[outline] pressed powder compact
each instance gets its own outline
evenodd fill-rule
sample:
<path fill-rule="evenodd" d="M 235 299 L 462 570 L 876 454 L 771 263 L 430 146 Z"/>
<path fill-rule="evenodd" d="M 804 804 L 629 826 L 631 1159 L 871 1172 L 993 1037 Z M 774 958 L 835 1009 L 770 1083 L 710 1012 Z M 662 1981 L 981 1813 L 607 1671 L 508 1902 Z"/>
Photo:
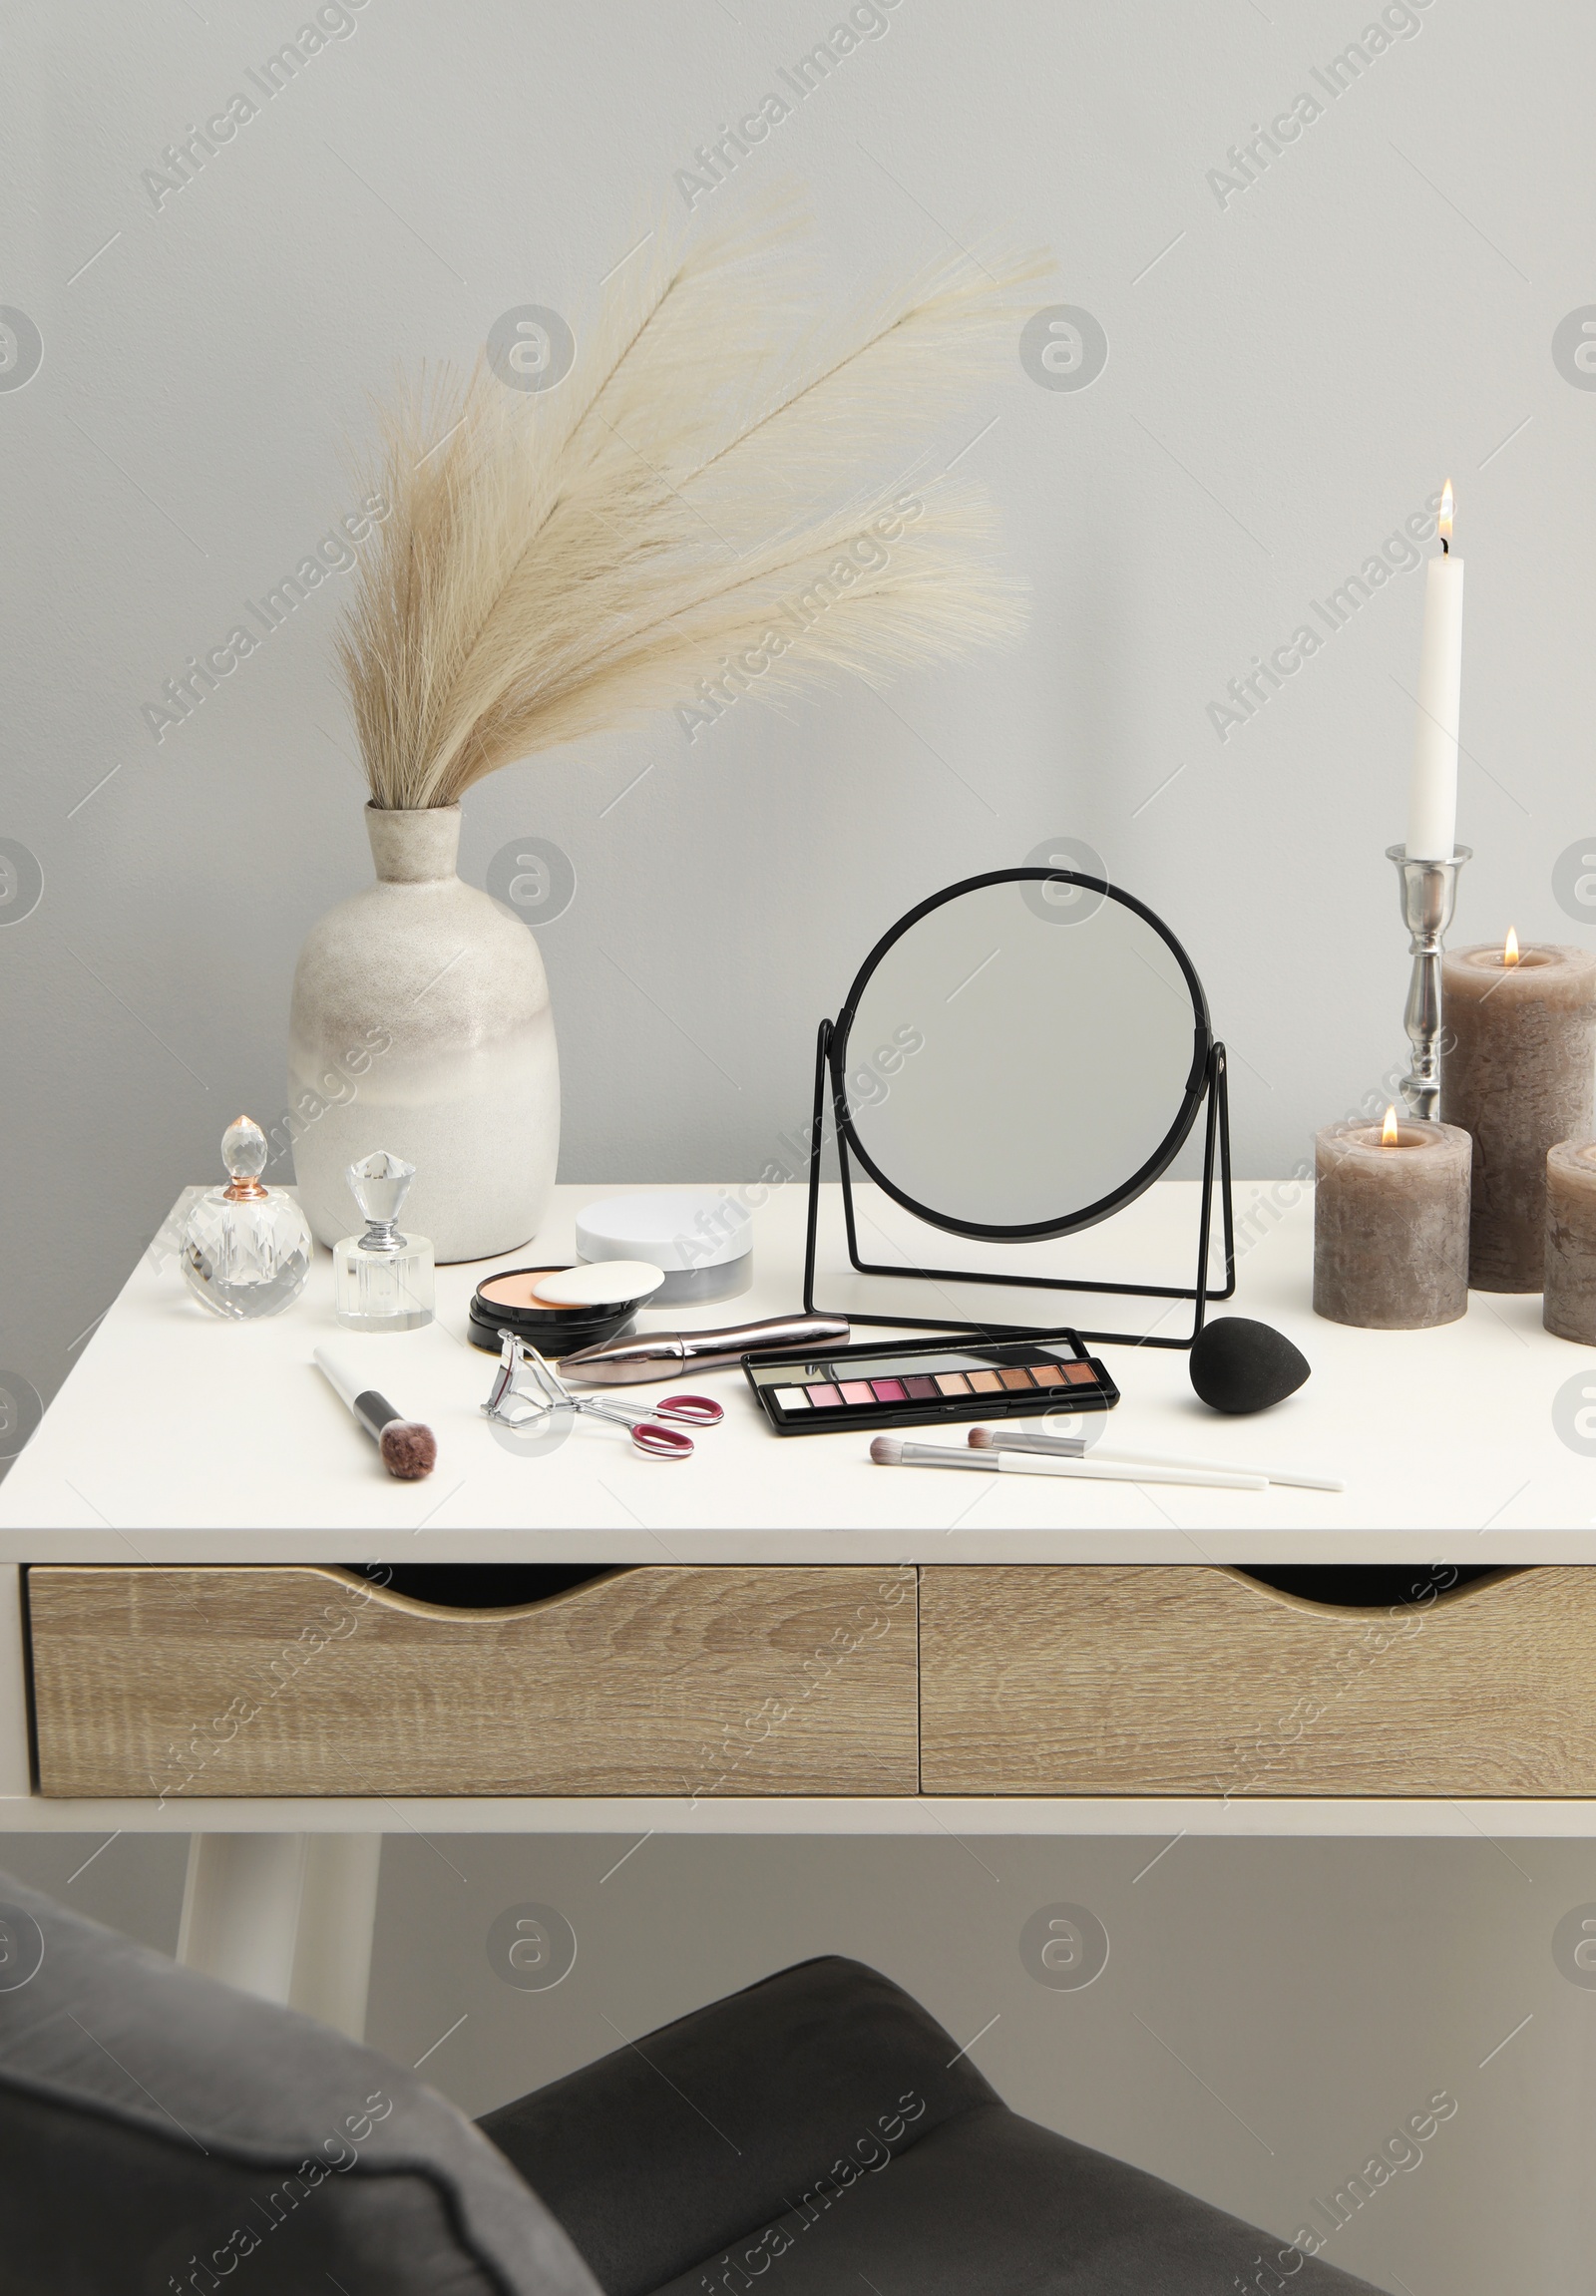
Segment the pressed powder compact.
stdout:
<path fill-rule="evenodd" d="M 1105 1365 L 1088 1353 L 1076 1333 L 1059 1331 L 1011 1339 L 990 1340 L 978 1334 L 946 1342 L 909 1341 L 875 1347 L 867 1345 L 775 1359 L 744 1357 L 743 1368 L 758 1403 L 775 1432 L 789 1434 L 1107 1409 L 1119 1401 L 1119 1391 Z"/>
<path fill-rule="evenodd" d="M 622 1288 L 622 1298 L 594 1297 L 604 1289 L 598 1268 L 555 1266 L 504 1271 L 487 1278 L 476 1288 L 469 1310 L 469 1335 L 473 1344 L 498 1355 L 507 1329 L 548 1356 L 559 1358 L 572 1351 L 612 1339 L 628 1329 L 635 1314 L 658 1290 L 659 1270 L 630 1262 L 615 1264 Z M 556 1290 L 587 1292 L 588 1298 L 559 1305 L 544 1297 L 540 1288 L 547 1282 Z"/>

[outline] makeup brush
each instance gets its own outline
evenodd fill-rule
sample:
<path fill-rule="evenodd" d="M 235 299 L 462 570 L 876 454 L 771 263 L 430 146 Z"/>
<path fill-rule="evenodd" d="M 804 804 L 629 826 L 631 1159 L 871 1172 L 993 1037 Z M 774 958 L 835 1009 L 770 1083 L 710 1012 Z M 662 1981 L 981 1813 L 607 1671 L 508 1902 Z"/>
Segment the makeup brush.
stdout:
<path fill-rule="evenodd" d="M 346 1360 L 320 1345 L 313 1350 L 315 1362 L 363 1430 L 376 1441 L 384 1465 L 391 1476 L 404 1481 L 422 1480 L 432 1472 L 437 1456 L 437 1441 L 432 1429 L 423 1423 L 404 1419 L 386 1397 L 373 1388 L 364 1387 L 351 1373 Z"/>
<path fill-rule="evenodd" d="M 1138 1452 L 1098 1444 L 1089 1446 L 1082 1435 L 1024 1430 L 996 1429 L 979 1426 L 969 1429 L 968 1440 L 972 1447 L 1090 1459 L 1114 1464 L 1207 1469 L 1217 1472 L 1261 1476 L 1271 1484 L 1340 1493 L 1347 1488 L 1342 1480 L 1262 1467 L 1251 1468 L 1157 1452 Z"/>
<path fill-rule="evenodd" d="M 1008 1450 L 959 1448 L 908 1441 L 880 1434 L 871 1441 L 871 1457 L 876 1464 L 924 1466 L 1048 1475 L 1068 1479 L 1154 1483 L 1263 1491 L 1269 1487 L 1264 1477 L 1239 1471 L 1147 1466 Z"/>

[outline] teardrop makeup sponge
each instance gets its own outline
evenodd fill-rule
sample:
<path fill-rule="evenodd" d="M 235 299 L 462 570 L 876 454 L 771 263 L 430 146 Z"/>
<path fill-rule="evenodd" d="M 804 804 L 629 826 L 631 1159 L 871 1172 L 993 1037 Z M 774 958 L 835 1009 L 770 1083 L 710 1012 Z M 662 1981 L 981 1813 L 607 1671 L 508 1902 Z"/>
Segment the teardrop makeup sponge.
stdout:
<path fill-rule="evenodd" d="M 1276 1330 L 1258 1321 L 1229 1316 L 1207 1324 L 1189 1351 L 1189 1369 L 1192 1386 L 1201 1400 L 1222 1413 L 1239 1415 L 1265 1410 L 1296 1391 L 1310 1376 L 1311 1366 L 1298 1348 Z"/>

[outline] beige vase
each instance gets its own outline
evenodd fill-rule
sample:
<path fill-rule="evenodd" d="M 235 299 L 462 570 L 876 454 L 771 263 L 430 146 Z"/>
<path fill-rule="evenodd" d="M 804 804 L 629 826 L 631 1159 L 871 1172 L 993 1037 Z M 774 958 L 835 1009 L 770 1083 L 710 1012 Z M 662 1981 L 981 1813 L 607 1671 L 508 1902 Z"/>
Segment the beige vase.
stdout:
<path fill-rule="evenodd" d="M 560 1100 L 557 1048 L 546 975 L 537 944 L 525 925 L 456 874 L 461 812 L 457 806 L 411 811 L 364 810 L 378 882 L 328 911 L 308 933 L 297 960 L 290 1011 L 287 1118 L 301 1203 L 316 1238 L 330 1246 L 362 1225 L 345 1177 L 348 1164 L 383 1148 L 415 1164 L 417 1175 L 405 1208 L 404 1226 L 430 1238 L 438 1261 L 475 1260 L 517 1249 L 534 1236 L 546 1210 L 558 1160 Z"/>

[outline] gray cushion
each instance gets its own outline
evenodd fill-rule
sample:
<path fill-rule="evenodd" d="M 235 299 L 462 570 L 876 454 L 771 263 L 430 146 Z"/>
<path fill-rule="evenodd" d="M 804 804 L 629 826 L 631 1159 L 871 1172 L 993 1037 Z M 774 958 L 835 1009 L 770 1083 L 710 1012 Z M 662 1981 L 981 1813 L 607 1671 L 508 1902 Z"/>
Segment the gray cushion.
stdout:
<path fill-rule="evenodd" d="M 203 1978 L 0 1876 L 0 2285 L 8 2296 L 215 2296 L 247 2258 L 238 2287 L 253 2296 L 299 2296 L 340 2286 L 359 2296 L 598 2296 L 597 2286 L 562 2228 L 468 2119 L 411 2074 L 316 2023 Z"/>
<path fill-rule="evenodd" d="M 1153 2176 L 1014 2115 L 935 2020 L 897 1985 L 862 1964 L 829 1956 L 797 1966 L 691 2015 L 488 2116 L 482 2124 L 568 2228 L 609 2296 L 694 2296 L 767 2284 L 779 2296 L 860 2296 L 865 2287 L 933 2296 L 1233 2296 L 1237 2284 L 1287 2285 L 1298 2296 L 1372 2296 L 1369 2287 Z"/>

